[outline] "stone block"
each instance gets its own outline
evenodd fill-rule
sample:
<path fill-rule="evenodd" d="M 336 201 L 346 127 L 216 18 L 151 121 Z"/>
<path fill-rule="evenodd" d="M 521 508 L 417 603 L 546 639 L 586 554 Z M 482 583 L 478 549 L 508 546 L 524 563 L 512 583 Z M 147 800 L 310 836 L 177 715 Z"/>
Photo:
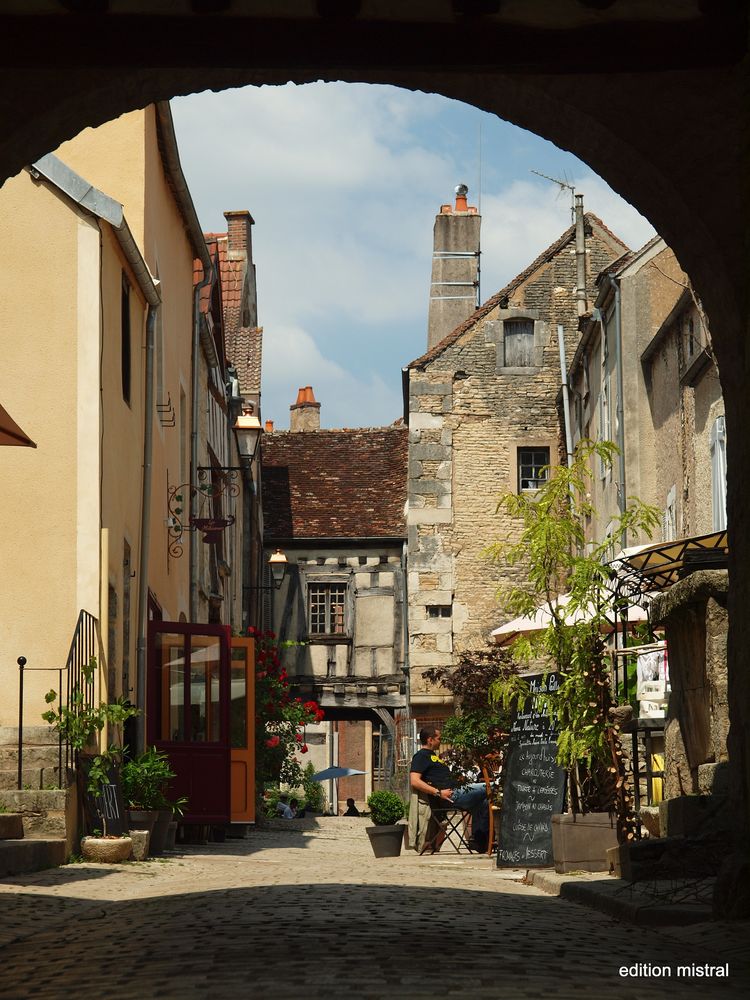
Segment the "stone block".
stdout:
<path fill-rule="evenodd" d="M 433 382 L 425 379 L 416 379 L 410 382 L 410 399 L 412 395 L 442 395 L 451 393 L 453 387 L 451 381 L 437 381 Z"/>
<path fill-rule="evenodd" d="M 697 835 L 724 831 L 730 828 L 730 810 L 726 796 L 710 795 L 686 795 L 662 801 L 659 805 L 660 813 L 660 828 L 663 836 L 668 837 Z"/>
<path fill-rule="evenodd" d="M 444 419 L 441 414 L 417 412 L 409 414 L 409 430 L 414 430 L 443 428 Z"/>
<path fill-rule="evenodd" d="M 608 814 L 590 813 L 584 815 L 556 814 L 552 816 L 552 832 L 553 852 L 556 872 L 560 874 L 577 870 L 596 872 L 605 872 L 609 870 L 608 849 L 617 846 L 617 834 L 615 822 Z"/>
<path fill-rule="evenodd" d="M 419 591 L 410 593 L 409 601 L 409 605 L 450 605 L 452 601 L 452 595 L 450 591 L 435 590 Z"/>
<path fill-rule="evenodd" d="M 425 508 L 423 509 L 409 509 L 407 516 L 407 523 L 410 525 L 425 524 L 449 524 L 452 520 L 452 508 Z"/>
<path fill-rule="evenodd" d="M 420 462 L 426 460 L 445 461 L 450 459 L 450 449 L 444 445 L 436 442 L 424 443 L 420 442 L 412 447 L 410 456 L 410 460 Z"/>
<path fill-rule="evenodd" d="M 727 762 L 718 762 L 698 766 L 698 790 L 701 795 L 729 795 L 729 766 Z"/>
<path fill-rule="evenodd" d="M 440 496 L 451 493 L 451 488 L 450 483 L 444 480 L 439 480 L 435 478 L 423 478 L 409 483 L 409 492 L 410 498 L 415 495 L 424 494 L 432 494 Z"/>

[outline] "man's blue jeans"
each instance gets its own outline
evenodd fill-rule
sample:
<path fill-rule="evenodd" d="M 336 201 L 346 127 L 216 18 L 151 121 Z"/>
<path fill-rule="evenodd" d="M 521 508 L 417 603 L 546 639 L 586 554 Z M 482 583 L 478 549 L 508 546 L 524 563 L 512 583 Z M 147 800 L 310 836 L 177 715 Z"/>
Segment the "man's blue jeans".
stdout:
<path fill-rule="evenodd" d="M 452 803 L 459 808 L 472 814 L 472 838 L 478 840 L 487 839 L 489 827 L 486 788 L 483 782 L 468 783 L 452 790 L 451 795 Z"/>

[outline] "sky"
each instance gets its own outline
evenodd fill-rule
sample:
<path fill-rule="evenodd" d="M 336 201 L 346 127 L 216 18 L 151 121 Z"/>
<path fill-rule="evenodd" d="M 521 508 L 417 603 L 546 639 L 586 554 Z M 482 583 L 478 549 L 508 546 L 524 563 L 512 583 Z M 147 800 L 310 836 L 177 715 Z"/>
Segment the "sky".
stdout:
<path fill-rule="evenodd" d="M 433 225 L 441 204 L 452 202 L 457 183 L 469 185 L 469 202 L 481 210 L 481 301 L 486 300 L 529 264 L 571 224 L 571 193 L 530 172 L 535 170 L 573 185 L 591 211 L 632 248 L 641 247 L 655 232 L 649 223 L 579 159 L 540 137 L 468 105 L 436 95 L 365 84 L 319 83 L 305 85 L 263 86 L 174 98 L 172 107 L 182 166 L 204 231 L 227 231 L 223 211 L 248 209 L 254 218 L 253 255 L 257 271 L 259 323 L 264 329 L 261 417 L 274 420 L 277 431 L 289 428 L 289 409 L 301 386 L 312 385 L 321 409 L 321 427 L 382 426 L 402 416 L 401 369 L 426 350 Z"/>

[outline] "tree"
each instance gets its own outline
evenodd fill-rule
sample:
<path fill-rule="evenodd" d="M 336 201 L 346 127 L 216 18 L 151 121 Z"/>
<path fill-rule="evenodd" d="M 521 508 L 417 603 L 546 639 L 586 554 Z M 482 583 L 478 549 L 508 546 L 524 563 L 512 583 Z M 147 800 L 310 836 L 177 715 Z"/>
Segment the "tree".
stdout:
<path fill-rule="evenodd" d="M 613 595 L 610 588 L 611 571 L 605 563 L 613 540 L 626 533 L 649 537 L 660 521 L 660 511 L 630 496 L 624 510 L 614 519 L 612 535 L 595 543 L 586 542 L 585 519 L 596 514 L 590 500 L 593 461 L 611 464 L 619 449 L 611 442 L 581 441 L 570 464 L 549 468 L 547 481 L 535 494 L 504 494 L 497 507 L 522 528 L 515 539 L 493 544 L 487 552 L 494 561 L 525 569 L 525 581 L 509 587 L 499 596 L 506 610 L 513 615 L 530 615 L 542 606 L 549 612 L 549 624 L 539 632 L 522 634 L 512 645 L 512 654 L 522 663 L 541 660 L 559 675 L 559 687 L 547 702 L 558 729 L 558 763 L 568 771 L 572 811 L 616 811 L 621 837 L 627 837 L 635 821 L 626 784 L 618 724 L 613 717 L 611 684 L 601 636 L 613 611 Z M 491 684 L 490 700 L 507 708 L 525 702 L 530 687 L 521 677 L 512 674 Z M 556 600 L 563 590 L 568 594 L 565 602 Z"/>

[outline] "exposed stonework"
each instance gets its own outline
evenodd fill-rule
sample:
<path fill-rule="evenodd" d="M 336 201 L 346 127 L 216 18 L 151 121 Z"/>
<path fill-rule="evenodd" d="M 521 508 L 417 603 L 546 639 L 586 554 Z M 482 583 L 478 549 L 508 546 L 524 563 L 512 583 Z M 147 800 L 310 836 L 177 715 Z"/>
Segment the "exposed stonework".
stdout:
<path fill-rule="evenodd" d="M 500 494 L 519 489 L 518 448 L 546 449 L 551 464 L 558 462 L 560 446 L 555 402 L 560 382 L 557 325 L 562 324 L 571 356 L 577 335 L 576 275 L 571 228 L 517 278 L 477 310 L 463 325 L 409 366 L 409 418 L 408 513 L 410 666 L 412 705 L 445 696 L 429 690 L 422 678 L 424 668 L 454 664 L 457 650 L 483 647 L 490 631 L 504 620 L 498 601 L 498 589 L 523 578 L 523 569 L 490 564 L 484 551 L 490 543 L 519 528 L 500 520 L 495 512 Z M 587 216 L 589 276 L 623 253 L 624 246 L 593 216 Z M 518 320 L 525 320 L 532 332 L 523 364 L 507 365 L 506 340 Z"/>
<path fill-rule="evenodd" d="M 664 625 L 669 651 L 671 692 L 665 730 L 665 798 L 700 792 L 699 769 L 701 765 L 727 762 L 728 708 L 726 658 L 728 579 L 725 571 L 696 571 L 653 600 L 652 621 L 657 625 Z"/>

